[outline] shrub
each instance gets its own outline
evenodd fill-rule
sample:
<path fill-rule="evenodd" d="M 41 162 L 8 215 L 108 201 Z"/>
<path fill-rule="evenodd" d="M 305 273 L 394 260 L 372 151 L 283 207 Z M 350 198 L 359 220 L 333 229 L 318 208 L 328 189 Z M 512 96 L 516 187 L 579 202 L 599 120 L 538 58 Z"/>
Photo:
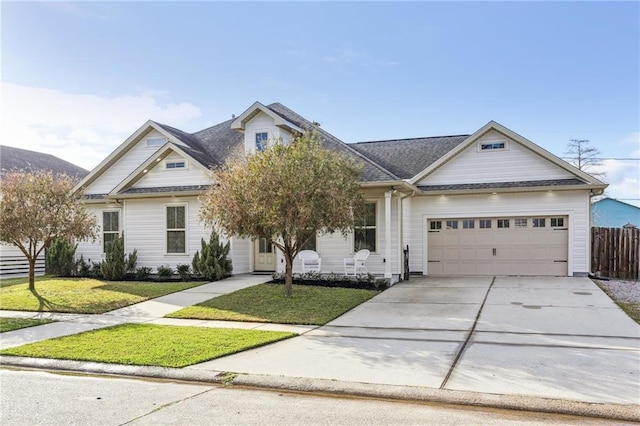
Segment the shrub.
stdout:
<path fill-rule="evenodd" d="M 109 280 L 121 280 L 125 278 L 126 274 L 134 272 L 137 261 L 137 250 L 135 250 L 127 256 L 125 256 L 124 249 L 124 239 L 118 236 L 116 236 L 112 244 L 108 246 L 105 255 L 105 259 L 101 265 L 101 274 L 104 279 Z"/>
<path fill-rule="evenodd" d="M 312 272 L 304 274 L 293 274 L 293 283 L 300 285 L 305 285 L 327 287 L 338 287 L 377 290 L 384 290 L 390 286 L 389 281 L 381 278 L 377 278 L 372 274 L 356 276 L 346 276 L 342 274 L 333 273 L 325 274 L 320 274 L 316 272 Z M 277 272 L 272 275 L 275 283 L 284 283 L 286 274 Z"/>
<path fill-rule="evenodd" d="M 212 281 L 220 280 L 230 275 L 232 271 L 232 264 L 231 260 L 227 258 L 230 248 L 230 243 L 222 244 L 217 233 L 212 231 L 208 244 L 203 238 L 201 241 L 201 251 L 196 251 L 192 263 L 193 270 L 195 274 Z"/>
<path fill-rule="evenodd" d="M 92 265 L 90 260 L 90 258 L 88 262 L 84 260 L 83 255 L 81 255 L 80 259 L 76 262 L 75 267 L 75 274 L 80 277 L 86 278 L 87 277 L 91 277 L 92 273 Z"/>
<path fill-rule="evenodd" d="M 169 279 L 174 273 L 173 269 L 168 265 L 162 265 L 157 267 L 158 276 L 162 279 Z"/>
<path fill-rule="evenodd" d="M 149 267 L 140 267 L 135 270 L 135 276 L 136 280 L 141 281 L 146 281 L 149 277 L 151 273 L 151 268 Z"/>
<path fill-rule="evenodd" d="M 187 281 L 189 280 L 191 276 L 190 272 L 191 266 L 188 264 L 180 264 L 176 266 L 176 270 L 182 281 Z"/>
<path fill-rule="evenodd" d="M 102 268 L 102 264 L 99 262 L 91 262 L 91 267 L 89 275 L 90 277 L 99 279 L 103 278 Z"/>
<path fill-rule="evenodd" d="M 75 252 L 77 248 L 77 244 L 72 244 L 68 239 L 56 239 L 47 250 L 46 259 L 46 269 L 49 274 L 66 277 L 71 276 L 74 271 L 75 265 Z"/>

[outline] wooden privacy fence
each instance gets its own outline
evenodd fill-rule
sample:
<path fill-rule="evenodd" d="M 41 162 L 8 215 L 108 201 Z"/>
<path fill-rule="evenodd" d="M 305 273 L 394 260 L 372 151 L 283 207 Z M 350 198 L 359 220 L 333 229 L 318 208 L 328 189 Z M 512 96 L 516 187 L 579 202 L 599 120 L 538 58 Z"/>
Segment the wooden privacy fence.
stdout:
<path fill-rule="evenodd" d="M 640 276 L 640 229 L 636 228 L 609 228 L 591 227 L 591 272 L 598 276 L 634 280 L 638 280 Z"/>

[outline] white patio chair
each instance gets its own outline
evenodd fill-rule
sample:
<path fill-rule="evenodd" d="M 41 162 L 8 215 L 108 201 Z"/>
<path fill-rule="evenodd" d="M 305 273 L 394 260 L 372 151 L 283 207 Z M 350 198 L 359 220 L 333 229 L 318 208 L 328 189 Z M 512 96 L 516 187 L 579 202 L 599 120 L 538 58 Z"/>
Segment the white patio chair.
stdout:
<path fill-rule="evenodd" d="M 370 254 L 370 250 L 364 249 L 355 253 L 354 257 L 350 258 L 344 258 L 345 276 L 356 276 L 359 270 L 364 272 L 369 273 L 368 269 L 366 267 L 365 263 Z"/>
<path fill-rule="evenodd" d="M 301 262 L 302 270 L 303 274 L 310 272 L 320 272 L 321 268 L 321 259 L 318 253 L 312 250 L 303 250 L 298 253 L 298 256 Z"/>

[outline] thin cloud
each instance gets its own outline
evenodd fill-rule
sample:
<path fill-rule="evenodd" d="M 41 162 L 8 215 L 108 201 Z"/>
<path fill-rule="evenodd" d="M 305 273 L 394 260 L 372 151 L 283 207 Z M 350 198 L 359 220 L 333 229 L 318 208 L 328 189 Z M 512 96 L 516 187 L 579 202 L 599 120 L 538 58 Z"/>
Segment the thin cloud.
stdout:
<path fill-rule="evenodd" d="M 136 129 L 149 119 L 176 126 L 180 126 L 198 118 L 202 115 L 199 108 L 187 102 L 174 102 L 148 93 L 122 96 L 74 94 L 51 89 L 2 83 L 2 144 L 52 154 L 85 168 L 89 169 L 95 166 Z"/>

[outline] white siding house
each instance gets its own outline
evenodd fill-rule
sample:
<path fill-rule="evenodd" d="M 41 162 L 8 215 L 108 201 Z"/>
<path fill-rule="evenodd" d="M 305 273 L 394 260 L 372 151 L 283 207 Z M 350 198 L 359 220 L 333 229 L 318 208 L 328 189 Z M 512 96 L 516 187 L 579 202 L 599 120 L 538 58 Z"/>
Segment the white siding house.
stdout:
<path fill-rule="evenodd" d="M 207 239 L 210 232 L 199 220 L 199 197 L 211 183 L 208 168 L 220 165 L 237 152 L 254 153 L 268 148 L 274 143 L 288 143 L 297 132 L 316 130 L 326 148 L 351 156 L 362 165 L 361 184 L 363 195 L 375 214 L 375 221 L 367 224 L 371 254 L 365 263 L 371 273 L 396 280 L 406 272 L 403 250 L 409 248 L 409 270 L 413 273 L 432 275 L 585 275 L 589 270 L 589 204 L 591 196 L 601 194 L 606 185 L 547 152 L 528 140 L 495 122 L 490 122 L 471 135 L 462 135 L 346 144 L 281 104 L 264 105 L 257 102 L 238 117 L 195 133 L 188 133 L 149 120 L 86 177 L 76 188 L 85 195 L 84 201 L 98 217 L 102 228 L 101 238 L 94 243 L 81 243 L 77 253 L 96 262 L 102 259 L 104 242 L 114 233 L 124 233 L 126 251 L 138 249 L 138 265 L 152 267 L 190 263 L 203 238 Z M 265 241 L 230 237 L 234 273 L 284 271 L 284 258 Z M 344 273 L 344 259 L 355 254 L 354 235 L 317 235 L 314 246 L 322 259 L 322 273 Z M 300 272 L 300 265 L 295 261 L 294 272 Z"/>

